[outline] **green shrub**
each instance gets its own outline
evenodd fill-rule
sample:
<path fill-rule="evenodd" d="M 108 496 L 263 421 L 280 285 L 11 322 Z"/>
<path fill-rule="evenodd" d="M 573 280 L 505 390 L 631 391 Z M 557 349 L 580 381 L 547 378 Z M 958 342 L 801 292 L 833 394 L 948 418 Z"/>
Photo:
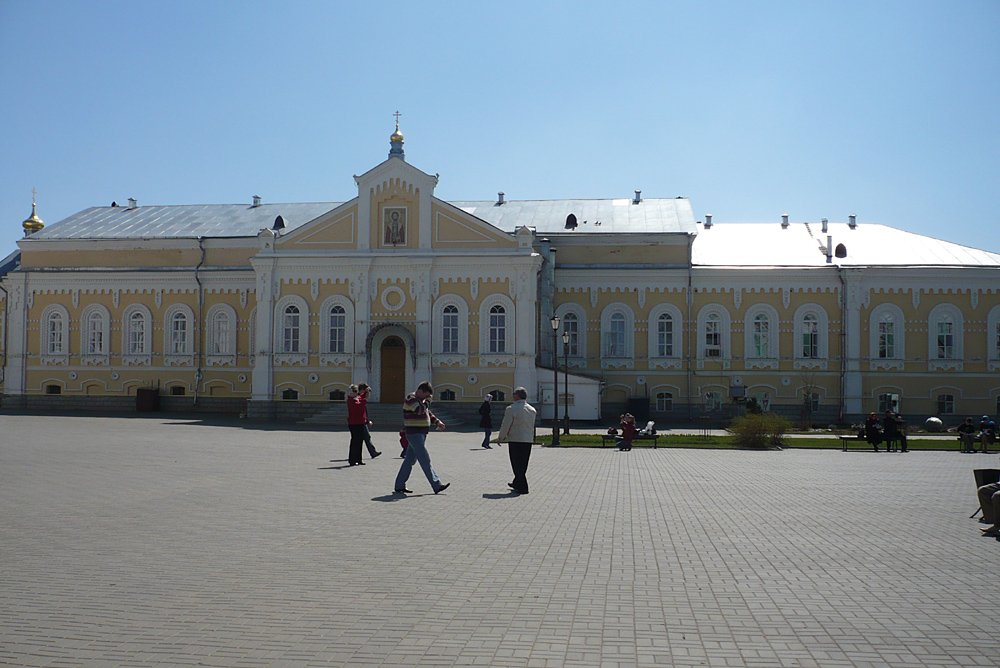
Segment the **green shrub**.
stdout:
<path fill-rule="evenodd" d="M 787 419 L 771 413 L 763 414 L 749 414 L 735 418 L 730 425 L 729 430 L 734 434 L 737 445 L 742 447 L 761 448 L 783 445 L 783 437 L 789 430 L 791 425 Z"/>

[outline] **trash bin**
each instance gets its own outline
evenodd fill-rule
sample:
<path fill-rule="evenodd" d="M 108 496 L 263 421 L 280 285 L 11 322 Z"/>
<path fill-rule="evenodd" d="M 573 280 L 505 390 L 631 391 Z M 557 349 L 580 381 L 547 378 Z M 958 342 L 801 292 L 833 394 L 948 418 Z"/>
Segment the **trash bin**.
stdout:
<path fill-rule="evenodd" d="M 147 388 L 139 388 L 136 392 L 136 410 L 139 412 L 151 412 L 159 410 L 159 394 L 157 389 Z"/>

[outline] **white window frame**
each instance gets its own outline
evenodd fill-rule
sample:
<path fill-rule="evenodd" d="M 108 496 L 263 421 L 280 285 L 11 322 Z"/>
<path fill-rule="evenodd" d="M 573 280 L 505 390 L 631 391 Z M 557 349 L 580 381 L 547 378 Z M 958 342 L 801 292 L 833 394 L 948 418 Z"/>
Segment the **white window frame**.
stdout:
<path fill-rule="evenodd" d="M 320 308 L 320 364 L 326 366 L 351 366 L 355 349 L 356 324 L 354 303 L 345 295 L 333 295 L 325 300 Z M 333 350 L 331 343 L 332 325 L 331 318 L 332 312 L 335 307 L 343 308 L 344 328 L 343 351 Z"/>
<path fill-rule="evenodd" d="M 308 361 L 309 345 L 310 314 L 308 305 L 304 299 L 296 295 L 288 295 L 283 297 L 276 303 L 274 313 L 274 333 L 275 349 L 274 360 L 277 365 L 282 366 L 306 365 Z M 297 327 L 298 335 L 296 339 L 297 345 L 293 346 L 288 346 L 285 336 L 285 311 L 292 306 L 298 308 L 298 322 Z M 298 350 L 289 350 L 289 348 L 294 347 Z"/>
<path fill-rule="evenodd" d="M 152 356 L 152 315 L 149 309 L 141 304 L 131 304 L 122 311 L 122 362 L 124 366 L 146 366 L 151 364 Z M 142 346 L 138 348 L 131 346 L 133 335 L 141 335 Z"/>
<path fill-rule="evenodd" d="M 673 388 L 658 388 L 653 391 L 655 411 L 659 413 L 673 412 L 676 394 Z"/>
<path fill-rule="evenodd" d="M 505 295 L 499 294 L 493 294 L 484 299 L 479 308 L 479 354 L 481 363 L 490 366 L 513 366 L 514 353 L 516 342 L 516 315 L 513 301 Z M 504 308 L 504 352 L 491 352 L 491 309 L 498 305 Z"/>
<path fill-rule="evenodd" d="M 206 313 L 205 334 L 206 341 L 205 345 L 207 366 L 227 366 L 236 364 L 237 346 L 237 316 L 234 308 L 227 304 L 215 304 Z M 224 323 L 225 331 L 219 332 L 217 326 L 219 322 Z"/>
<path fill-rule="evenodd" d="M 683 317 L 679 308 L 672 304 L 659 304 L 649 312 L 648 329 L 648 350 L 649 364 L 651 369 L 661 368 L 676 369 L 682 368 L 683 334 Z M 668 355 L 660 355 L 660 324 L 662 316 L 669 316 L 672 326 L 672 352 Z"/>
<path fill-rule="evenodd" d="M 903 369 L 905 358 L 905 318 L 901 308 L 893 304 L 881 304 L 872 309 L 869 318 L 869 366 L 873 369 Z M 893 329 L 893 348 L 891 356 L 880 357 L 882 335 L 881 326 L 883 322 L 891 322 Z"/>
<path fill-rule="evenodd" d="M 697 321 L 697 339 L 696 360 L 698 368 L 704 368 L 705 362 L 721 362 L 723 368 L 729 368 L 731 361 L 731 319 L 728 309 L 716 303 L 706 305 L 699 310 Z M 719 330 L 719 356 L 706 356 L 708 326 L 708 322 L 717 322 Z"/>
<path fill-rule="evenodd" d="M 816 368 L 823 369 L 827 368 L 829 356 L 829 319 L 825 309 L 814 303 L 800 305 L 794 315 L 794 347 L 793 352 L 794 368 Z M 815 317 L 816 329 L 816 355 L 807 357 L 803 353 L 806 317 L 811 315 Z"/>
<path fill-rule="evenodd" d="M 443 366 L 454 365 L 460 365 L 464 366 L 468 364 L 468 348 L 469 328 L 462 325 L 469 322 L 469 314 L 468 304 L 460 297 L 456 295 L 443 295 L 434 303 L 432 318 L 432 348 L 434 352 L 434 364 Z M 452 307 L 456 310 L 457 330 L 456 350 L 445 352 L 445 311 L 448 307 Z"/>
<path fill-rule="evenodd" d="M 635 318 L 634 313 L 628 305 L 621 303 L 612 303 L 604 308 L 601 315 L 601 362 L 602 368 L 634 368 L 635 328 Z M 613 328 L 620 327 L 622 331 L 620 344 L 612 348 Z"/>
<path fill-rule="evenodd" d="M 173 304 L 164 312 L 163 341 L 163 357 L 165 366 L 188 366 L 193 365 L 194 359 L 193 351 L 194 347 L 194 315 L 190 307 L 182 304 Z M 179 322 L 183 322 L 183 339 L 177 341 L 175 325 Z"/>
<path fill-rule="evenodd" d="M 935 395 L 937 412 L 938 415 L 955 415 L 955 394 L 942 392 Z"/>
<path fill-rule="evenodd" d="M 750 307 L 744 315 L 744 353 L 746 369 L 755 368 L 774 369 L 778 368 L 780 351 L 779 324 L 779 316 L 776 310 L 768 304 L 758 304 Z M 767 331 L 766 346 L 762 354 L 758 351 L 756 325 L 758 318 L 763 318 L 762 322 L 766 323 Z"/>
<path fill-rule="evenodd" d="M 70 352 L 69 328 L 70 320 L 69 311 L 63 306 L 56 303 L 45 308 L 40 319 L 40 350 L 42 364 L 51 365 L 67 365 Z"/>
<path fill-rule="evenodd" d="M 928 317 L 928 370 L 962 370 L 964 365 L 964 318 L 960 309 L 952 303 L 939 304 L 932 309 Z M 949 321 L 952 325 L 952 344 L 951 355 L 947 357 L 939 357 L 938 338 L 940 325 Z"/>
<path fill-rule="evenodd" d="M 107 365 L 109 358 L 109 350 L 110 314 L 107 308 L 99 304 L 91 304 L 86 307 L 81 314 L 80 340 L 80 354 L 82 364 L 99 366 Z M 100 344 L 95 350 L 90 347 L 95 334 L 99 334 Z"/>
<path fill-rule="evenodd" d="M 557 306 L 556 314 L 561 320 L 558 349 L 560 357 L 564 357 L 561 338 L 562 334 L 566 330 L 565 323 L 567 316 L 571 315 L 576 317 L 576 326 L 575 331 L 570 331 L 570 337 L 568 361 L 570 366 L 579 367 L 586 367 L 587 333 L 587 317 L 586 312 L 580 305 L 573 303 L 567 303 Z"/>

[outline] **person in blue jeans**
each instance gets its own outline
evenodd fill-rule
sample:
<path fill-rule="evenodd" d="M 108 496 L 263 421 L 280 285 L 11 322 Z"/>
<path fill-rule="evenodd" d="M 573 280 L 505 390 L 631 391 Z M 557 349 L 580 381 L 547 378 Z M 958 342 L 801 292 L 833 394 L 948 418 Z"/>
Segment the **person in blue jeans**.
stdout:
<path fill-rule="evenodd" d="M 395 481 L 394 494 L 407 494 L 413 492 L 405 487 L 415 461 L 419 463 L 435 494 L 442 492 L 449 487 L 451 483 L 442 483 L 439 476 L 433 467 L 426 446 L 426 439 L 432 424 L 438 430 L 445 430 L 445 423 L 437 418 L 430 410 L 429 405 L 434 387 L 427 381 L 423 381 L 415 391 L 406 397 L 403 406 L 404 430 L 408 442 L 399 471 Z"/>

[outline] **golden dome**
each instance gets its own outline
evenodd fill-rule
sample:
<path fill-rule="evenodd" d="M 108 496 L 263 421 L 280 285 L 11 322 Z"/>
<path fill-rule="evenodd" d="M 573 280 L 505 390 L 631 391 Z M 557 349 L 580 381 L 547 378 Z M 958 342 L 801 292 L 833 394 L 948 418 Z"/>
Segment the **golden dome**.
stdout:
<path fill-rule="evenodd" d="M 404 142 L 404 136 L 402 132 L 397 127 L 393 134 L 390 137 L 390 142 Z"/>
<path fill-rule="evenodd" d="M 22 222 L 22 226 L 26 234 L 30 234 L 44 228 L 44 221 L 37 216 L 36 209 L 36 204 L 34 198 L 34 192 L 33 194 L 32 211 L 30 217 L 26 219 Z"/>

